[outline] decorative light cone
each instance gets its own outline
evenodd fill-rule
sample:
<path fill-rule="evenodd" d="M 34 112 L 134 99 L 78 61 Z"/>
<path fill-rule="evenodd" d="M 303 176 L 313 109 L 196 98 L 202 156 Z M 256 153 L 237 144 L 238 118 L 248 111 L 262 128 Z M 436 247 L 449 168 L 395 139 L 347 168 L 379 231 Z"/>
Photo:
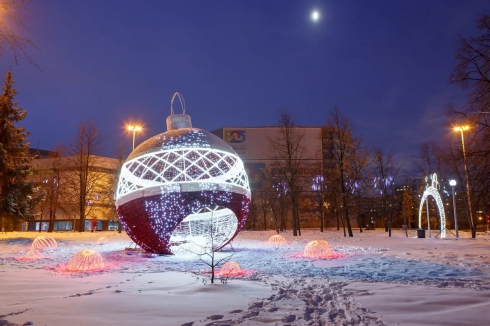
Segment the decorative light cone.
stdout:
<path fill-rule="evenodd" d="M 97 241 L 98 244 L 104 244 L 109 242 L 109 240 L 105 237 L 100 237 Z"/>
<path fill-rule="evenodd" d="M 31 247 L 34 250 L 41 250 L 51 248 L 57 248 L 58 246 L 56 241 L 54 238 L 47 236 L 37 236 L 33 241 Z"/>
<path fill-rule="evenodd" d="M 103 269 L 105 265 L 103 259 L 99 253 L 91 249 L 83 249 L 78 252 L 71 258 L 66 267 L 67 270 L 76 272 L 79 271 L 87 271 L 98 270 Z"/>
<path fill-rule="evenodd" d="M 278 245 L 282 245 L 287 244 L 287 243 L 284 237 L 280 235 L 273 235 L 268 239 L 268 243 L 271 244 Z"/>
<path fill-rule="evenodd" d="M 167 132 L 155 136 L 142 143 L 131 153 L 122 167 L 116 193 L 116 205 L 119 218 L 130 238 L 143 249 L 150 252 L 162 254 L 171 254 L 170 245 L 192 244 L 197 242 L 206 245 L 212 237 L 213 248 L 217 250 L 232 240 L 244 226 L 249 212 L 251 197 L 248 179 L 243 163 L 231 147 L 221 139 L 206 131 L 192 127 L 190 115 L 185 114 L 185 105 L 180 93 L 175 93 L 171 101 L 171 114 L 167 119 Z M 176 95 L 181 102 L 184 114 L 173 114 L 173 102 Z"/>
<path fill-rule="evenodd" d="M 306 245 L 306 246 L 304 250 L 304 256 L 308 258 L 330 258 L 334 256 L 331 247 L 326 240 L 315 240 L 310 242 Z"/>
<path fill-rule="evenodd" d="M 238 263 L 231 261 L 229 261 L 224 264 L 220 270 L 219 275 L 222 276 L 236 276 L 242 274 L 242 272 L 241 268 Z"/>
<path fill-rule="evenodd" d="M 25 255 L 17 259 L 20 260 L 34 260 L 43 259 L 44 257 L 40 251 L 36 250 L 29 250 Z"/>

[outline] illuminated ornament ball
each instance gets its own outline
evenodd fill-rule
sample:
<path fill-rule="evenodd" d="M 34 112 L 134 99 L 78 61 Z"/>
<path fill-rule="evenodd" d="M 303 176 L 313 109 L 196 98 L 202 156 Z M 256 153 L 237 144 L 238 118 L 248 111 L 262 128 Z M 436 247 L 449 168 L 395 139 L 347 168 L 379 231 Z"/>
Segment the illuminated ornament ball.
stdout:
<path fill-rule="evenodd" d="M 99 253 L 91 249 L 83 249 L 78 252 L 71 258 L 66 267 L 67 270 L 72 272 L 87 271 L 100 270 L 104 268 L 105 266 L 103 259 Z"/>
<path fill-rule="evenodd" d="M 315 241 L 310 241 L 306 246 L 303 253 L 305 257 L 310 258 L 332 258 L 334 255 L 332 251 L 332 249 L 328 242 L 324 240 L 313 240 Z"/>
<path fill-rule="evenodd" d="M 283 245 L 287 243 L 284 237 L 280 235 L 273 235 L 268 239 L 268 243 L 270 244 L 277 245 Z"/>
<path fill-rule="evenodd" d="M 220 249 L 233 239 L 244 226 L 249 212 L 251 197 L 248 179 L 243 163 L 231 147 L 221 139 L 206 131 L 192 127 L 190 115 L 185 114 L 185 102 L 179 93 L 175 93 L 171 101 L 171 114 L 167 119 L 167 132 L 159 134 L 147 140 L 134 149 L 122 166 L 116 193 L 116 205 L 119 218 L 130 238 L 146 251 L 162 254 L 172 254 L 171 246 L 195 244 L 208 247 L 211 242 L 214 250 Z M 174 114 L 173 101 L 177 96 L 180 100 L 183 110 L 183 114 Z"/>
<path fill-rule="evenodd" d="M 54 238 L 47 236 L 37 236 L 33 241 L 30 247 L 34 250 L 40 250 L 52 248 L 57 248 L 58 246 L 56 241 Z"/>
<path fill-rule="evenodd" d="M 223 277 L 231 276 L 235 276 L 243 274 L 241 268 L 238 263 L 231 261 L 224 263 L 220 270 L 219 275 Z"/>

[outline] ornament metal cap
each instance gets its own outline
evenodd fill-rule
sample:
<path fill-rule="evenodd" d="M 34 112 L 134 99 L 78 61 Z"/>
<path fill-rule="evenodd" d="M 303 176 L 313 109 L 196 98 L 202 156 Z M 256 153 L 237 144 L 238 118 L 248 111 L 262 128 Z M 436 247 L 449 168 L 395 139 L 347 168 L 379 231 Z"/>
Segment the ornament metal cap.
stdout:
<path fill-rule="evenodd" d="M 167 131 L 170 131 L 185 128 L 192 128 L 191 117 L 185 113 L 185 101 L 183 97 L 179 92 L 175 92 L 171 99 L 171 114 L 166 119 Z M 182 108 L 183 114 L 174 114 L 173 103 L 177 96 L 179 100 Z"/>

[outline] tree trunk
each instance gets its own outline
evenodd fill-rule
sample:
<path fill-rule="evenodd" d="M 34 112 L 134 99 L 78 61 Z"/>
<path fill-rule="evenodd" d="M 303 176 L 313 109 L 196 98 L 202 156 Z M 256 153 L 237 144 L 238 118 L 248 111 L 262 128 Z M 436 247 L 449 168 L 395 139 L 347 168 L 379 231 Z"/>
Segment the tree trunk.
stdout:
<path fill-rule="evenodd" d="M 293 199 L 292 216 L 293 232 L 293 236 L 297 236 L 298 235 L 297 230 L 297 224 L 296 220 L 297 216 L 296 211 L 297 208 Z"/>

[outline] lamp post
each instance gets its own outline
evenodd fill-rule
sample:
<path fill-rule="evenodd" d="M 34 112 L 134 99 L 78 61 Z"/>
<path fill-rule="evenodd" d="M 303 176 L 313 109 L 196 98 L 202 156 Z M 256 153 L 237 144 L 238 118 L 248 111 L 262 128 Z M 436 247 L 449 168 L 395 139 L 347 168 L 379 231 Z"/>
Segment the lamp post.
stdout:
<path fill-rule="evenodd" d="M 462 149 L 463 154 L 464 170 L 465 174 L 466 192 L 469 214 L 471 231 L 472 235 L 472 239 L 473 237 L 474 239 L 476 230 L 474 230 L 474 224 L 473 220 L 472 209 L 470 193 L 469 179 L 467 165 L 465 149 L 464 140 L 464 131 L 470 130 L 468 125 L 463 125 L 465 126 L 458 126 L 454 128 L 454 131 L 458 131 L 461 133 Z"/>
<path fill-rule="evenodd" d="M 128 131 L 132 131 L 133 135 L 132 142 L 132 150 L 134 150 L 135 146 L 135 133 L 141 131 L 142 129 L 142 127 L 138 125 L 128 125 L 127 128 Z"/>
<path fill-rule="evenodd" d="M 449 180 L 449 183 L 452 188 L 453 207 L 454 217 L 454 222 L 456 238 L 459 238 L 458 228 L 457 217 L 456 205 L 455 198 L 455 194 L 454 187 L 455 187 L 457 183 L 456 180 Z"/>

